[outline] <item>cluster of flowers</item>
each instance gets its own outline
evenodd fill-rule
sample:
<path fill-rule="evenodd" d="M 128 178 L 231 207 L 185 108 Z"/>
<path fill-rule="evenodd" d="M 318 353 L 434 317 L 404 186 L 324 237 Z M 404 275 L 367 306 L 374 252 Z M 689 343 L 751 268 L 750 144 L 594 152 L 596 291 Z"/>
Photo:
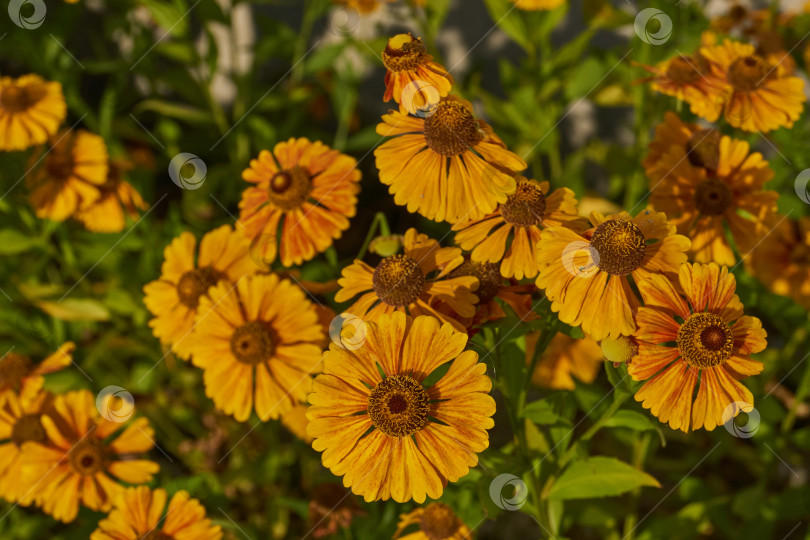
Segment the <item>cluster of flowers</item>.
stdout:
<path fill-rule="evenodd" d="M 29 74 L 16 79 L 0 77 L 0 151 L 20 151 L 35 147 L 25 178 L 37 217 L 60 222 L 72 217 L 90 231 L 102 233 L 120 232 L 125 226 L 125 216 L 137 218 L 137 211 L 149 208 L 140 195 L 123 177 L 132 166 L 127 160 L 109 160 L 107 147 L 103 138 L 85 130 L 59 129 L 66 117 L 67 107 L 60 83 L 46 81 L 37 75 Z"/>
<path fill-rule="evenodd" d="M 138 485 L 150 482 L 160 467 L 144 455 L 154 447 L 154 432 L 147 419 L 140 417 L 126 423 L 101 411 L 120 410 L 113 396 L 102 397 L 101 404 L 87 389 L 55 395 L 44 389 L 44 376 L 72 365 L 75 345 L 68 341 L 54 353 L 40 362 L 12 351 L 6 354 L 0 364 L 0 495 L 10 503 L 23 506 L 35 505 L 59 521 L 70 522 L 76 518 L 80 504 L 96 511 L 110 512 L 90 538 L 94 540 L 111 540 L 124 537 L 141 537 L 158 530 L 172 538 L 189 537 L 204 540 L 220 540 L 220 527 L 211 525 L 202 506 L 183 491 L 176 493 L 169 504 L 165 518 L 161 519 L 166 505 L 166 492 L 161 489 L 151 490 L 144 486 L 125 488 L 122 483 Z"/>

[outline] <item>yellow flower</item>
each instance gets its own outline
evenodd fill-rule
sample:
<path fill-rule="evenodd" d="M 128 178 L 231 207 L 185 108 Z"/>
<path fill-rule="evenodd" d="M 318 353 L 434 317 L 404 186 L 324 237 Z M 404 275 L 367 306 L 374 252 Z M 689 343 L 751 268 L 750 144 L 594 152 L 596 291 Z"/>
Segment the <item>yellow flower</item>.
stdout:
<path fill-rule="evenodd" d="M 566 2 L 563 0 L 510 0 L 515 4 L 517 8 L 524 10 L 550 10 L 556 8 Z"/>
<path fill-rule="evenodd" d="M 635 381 L 647 381 L 634 397 L 663 423 L 668 423 L 672 429 L 690 430 L 704 428 L 710 431 L 729 420 L 741 410 L 749 412 L 753 405 L 753 395 L 738 380 L 762 372 L 763 364 L 748 357 L 766 348 L 766 334 L 757 318 L 743 315 L 743 307 L 735 292 L 736 282 L 733 274 L 715 264 L 688 263 L 681 266 L 677 282 L 681 289 L 663 275 L 651 275 L 638 283 L 645 304 L 637 313 L 638 330 L 635 335 L 639 345 L 638 354 L 627 369 Z"/>
<path fill-rule="evenodd" d="M 560 320 L 573 326 L 579 326 L 595 340 L 632 334 L 635 330 L 634 313 L 639 304 L 631 286 L 630 277 L 636 283 L 654 273 L 662 273 L 674 276 L 682 263 L 686 262 L 686 252 L 690 245 L 689 239 L 675 233 L 675 227 L 666 221 L 665 214 L 644 210 L 633 219 L 626 213 L 605 217 L 594 211 L 589 218 L 593 227 L 581 234 L 565 227 L 549 227 L 542 232 L 538 259 L 541 269 L 536 282 L 552 302 L 551 309 L 559 314 Z"/>
<path fill-rule="evenodd" d="M 143 289 L 145 294 L 144 303 L 154 317 L 149 323 L 154 335 L 165 345 L 170 346 L 173 352 L 185 360 L 189 358 L 193 344 L 190 336 L 198 310 L 200 299 L 214 285 L 222 280 L 231 286 L 246 275 L 258 271 L 259 267 L 249 257 L 249 242 L 227 224 L 206 234 L 200 243 L 199 252 L 195 257 L 196 240 L 191 233 L 185 232 L 176 238 L 164 249 L 164 260 L 160 278 L 147 284 Z"/>
<path fill-rule="evenodd" d="M 438 498 L 447 482 L 455 482 L 479 462 L 476 454 L 488 447 L 488 429 L 492 428 L 496 402 L 488 395 L 492 383 L 486 375 L 486 365 L 478 362 L 477 352 L 464 350 L 468 336 L 433 317 L 421 316 L 413 319 L 398 312 L 378 318 L 378 322 L 368 322 L 365 342 L 353 351 L 332 343 L 324 356 L 323 373 L 316 378 L 310 398 L 308 433 L 315 438 L 313 448 L 322 453 L 322 463 L 337 476 L 343 476 L 343 484 L 368 501 L 393 499 L 398 502 L 415 501 L 422 504 L 427 497 Z M 432 386 L 425 388 L 423 384 L 428 375 L 447 362 L 452 362 L 447 372 Z"/>
<path fill-rule="evenodd" d="M 54 135 L 65 118 L 67 110 L 60 83 L 46 81 L 37 75 L 29 74 L 16 79 L 8 77 L 0 77 L 0 151 L 24 150 L 32 146 L 45 143 L 50 136 Z"/>
<path fill-rule="evenodd" d="M 305 401 L 311 385 L 312 375 L 319 370 L 326 331 L 319 321 L 317 312 L 302 290 L 291 282 L 272 274 L 248 276 L 234 285 L 222 281 L 201 298 L 193 336 L 193 364 L 203 369 L 206 395 L 213 400 L 217 408 L 241 421 L 247 420 L 254 408 L 261 422 L 277 418 L 291 410 L 300 401 Z"/>
<path fill-rule="evenodd" d="M 665 213 L 681 234 L 687 235 L 691 240 L 690 254 L 695 261 L 732 265 L 737 261 L 734 252 L 726 237 L 726 228 L 730 231 L 738 252 L 745 256 L 770 231 L 762 224 L 770 219 L 776 210 L 777 192 L 763 190 L 764 184 L 773 178 L 774 172 L 759 152 L 751 153 L 747 142 L 724 136 L 714 129 L 703 129 L 695 124 L 684 124 L 674 113 L 667 113 L 664 123 L 657 127 L 655 140 L 650 145 L 650 153 L 643 163 L 650 182 L 650 203 L 655 209 Z"/>
<path fill-rule="evenodd" d="M 0 401 L 11 394 L 17 395 L 24 401 L 28 401 L 38 394 L 44 384 L 44 375 L 60 370 L 72 363 L 72 354 L 75 349 L 75 343 L 67 342 L 60 346 L 58 350 L 37 364 L 30 357 L 18 354 L 12 351 L 0 358 Z"/>
<path fill-rule="evenodd" d="M 401 538 L 405 540 L 465 540 L 470 538 L 471 531 L 456 515 L 450 507 L 445 504 L 437 502 L 415 509 L 408 513 L 400 515 L 400 519 L 394 539 Z M 401 537 L 403 530 L 413 525 L 417 525 L 418 530 Z"/>
<path fill-rule="evenodd" d="M 121 540 L 125 539 L 174 540 L 221 540 L 222 534 L 220 526 L 212 524 L 206 516 L 206 511 L 197 499 L 190 498 L 188 492 L 180 491 L 174 494 L 166 508 L 167 493 L 162 489 L 150 490 L 146 485 L 124 489 L 115 502 L 114 508 L 107 517 L 99 522 L 98 527 L 90 536 L 90 540 Z"/>
<path fill-rule="evenodd" d="M 495 212 L 478 219 L 455 224 L 452 228 L 456 232 L 455 241 L 464 251 L 471 251 L 472 260 L 476 262 L 500 263 L 500 274 L 507 278 L 514 277 L 519 280 L 525 277 L 534 278 L 540 270 L 536 259 L 539 248 L 541 230 L 547 227 L 563 225 L 581 232 L 588 228 L 587 221 L 577 215 L 577 202 L 573 191 L 567 188 L 559 188 L 548 196 L 549 182 L 539 182 L 517 176 L 517 190 L 497 207 Z"/>
<path fill-rule="evenodd" d="M 397 35 L 389 39 L 382 53 L 382 59 L 386 69 L 384 102 L 392 100 L 402 105 L 401 112 L 409 112 L 413 114 L 428 114 L 437 103 L 438 98 L 447 96 L 452 87 L 453 81 L 452 77 L 443 66 L 433 61 L 432 56 L 428 54 L 420 38 L 414 38 L 410 33 Z"/>
<path fill-rule="evenodd" d="M 459 248 L 441 248 L 439 243 L 412 228 L 406 232 L 403 243 L 404 253 L 386 257 L 374 269 L 360 260 L 343 269 L 341 278 L 338 282 L 341 287 L 335 297 L 335 302 L 345 302 L 356 296 L 362 294 L 346 311 L 364 320 L 376 321 L 380 316 L 398 311 L 412 315 L 433 315 L 451 324 L 460 332 L 465 328 L 459 319 L 474 316 L 477 297 L 473 293 L 479 286 L 477 278 L 470 276 L 448 277 L 449 273 L 464 261 Z M 437 310 L 435 304 L 439 300 L 445 303 L 454 315 L 445 314 Z"/>
<path fill-rule="evenodd" d="M 649 79 L 652 89 L 686 102 L 690 105 L 691 112 L 711 122 L 717 121 L 723 109 L 723 94 L 727 86 L 713 74 L 711 64 L 700 51 L 691 55 L 679 54 L 655 66 L 641 66 L 653 75 Z"/>
<path fill-rule="evenodd" d="M 125 215 L 134 220 L 138 217 L 137 209 L 146 210 L 148 206 L 134 187 L 123 178 L 123 172 L 129 168 L 125 163 L 112 161 L 109 165 L 109 170 L 106 182 L 99 187 L 100 193 L 100 198 L 87 206 L 80 208 L 74 217 L 89 231 L 103 233 L 121 232 L 125 226 Z"/>
<path fill-rule="evenodd" d="M 159 469 L 157 463 L 144 459 L 130 459 L 132 454 L 142 454 L 152 449 L 154 432 L 145 418 L 139 418 L 131 422 L 118 436 L 114 435 L 125 425 L 101 418 L 96 407 L 95 398 L 89 391 L 81 390 L 58 396 L 54 399 L 53 410 L 40 418 L 46 435 L 45 443 L 33 441 L 23 443 L 21 448 L 23 456 L 23 478 L 34 490 L 36 503 L 56 519 L 67 523 L 75 519 L 80 503 L 94 511 L 108 511 L 122 487 L 115 479 L 132 484 L 148 483 Z"/>
<path fill-rule="evenodd" d="M 772 230 L 767 240 L 758 245 L 745 260 L 747 270 L 764 284 L 774 293 L 791 298 L 806 309 L 810 309 L 810 217 L 801 217 L 797 220 L 791 220 L 776 214 L 767 226 L 768 230 Z"/>
<path fill-rule="evenodd" d="M 724 117 L 729 124 L 750 132 L 769 131 L 782 127 L 790 128 L 802 113 L 805 100 L 804 89 L 804 82 L 798 77 L 786 75 L 776 65 L 772 65 L 762 57 L 756 54 L 753 45 L 725 40 L 722 44 L 701 48 L 700 54 L 709 60 L 713 74 L 727 86 L 723 95 Z"/>
<path fill-rule="evenodd" d="M 516 182 L 512 175 L 526 168 L 526 163 L 510 151 L 485 122 L 475 119 L 469 103 L 453 96 L 449 96 L 441 99 L 426 118 L 410 116 L 394 110 L 382 117 L 383 122 L 377 126 L 377 133 L 382 136 L 394 137 L 378 147 L 374 152 L 381 182 L 389 186 L 395 203 L 435 221 L 456 222 L 480 218 L 493 211 L 498 203 L 506 202 L 507 196 L 516 190 Z"/>
<path fill-rule="evenodd" d="M 24 443 L 31 441 L 42 443 L 46 442 L 46 434 L 41 422 L 41 415 L 51 409 L 53 397 L 49 392 L 39 391 L 27 398 L 23 399 L 11 391 L 3 396 L 0 408 L 0 495 L 8 501 L 26 506 L 30 505 L 34 498 L 35 488 L 23 481 L 22 472 L 23 457 L 20 449 Z"/>
<path fill-rule="evenodd" d="M 593 382 L 604 362 L 604 356 L 600 347 L 594 340 L 587 336 L 581 339 L 575 339 L 559 332 L 549 343 L 548 347 L 542 354 L 532 374 L 532 381 L 535 385 L 552 389 L 575 390 L 575 378 L 585 383 Z M 526 335 L 526 360 L 528 364 L 533 357 L 540 332 L 534 332 Z"/>
<path fill-rule="evenodd" d="M 255 185 L 244 190 L 240 204 L 240 223 L 245 233 L 254 243 L 256 255 L 269 265 L 279 256 L 284 267 L 302 263 L 327 249 L 349 226 L 349 219 L 355 215 L 361 173 L 356 168 L 356 160 L 319 142 L 310 142 L 307 138 L 291 139 L 286 142 L 277 143 L 272 153 L 264 149 L 242 174 L 243 179 Z"/>
<path fill-rule="evenodd" d="M 61 132 L 53 137 L 50 150 L 44 160 L 44 165 L 27 177 L 27 183 L 31 191 L 30 199 L 38 217 L 55 221 L 62 221 L 75 214 L 78 210 L 95 202 L 101 195 L 98 187 L 105 183 L 108 173 L 108 158 L 106 144 L 101 137 L 83 130 Z"/>

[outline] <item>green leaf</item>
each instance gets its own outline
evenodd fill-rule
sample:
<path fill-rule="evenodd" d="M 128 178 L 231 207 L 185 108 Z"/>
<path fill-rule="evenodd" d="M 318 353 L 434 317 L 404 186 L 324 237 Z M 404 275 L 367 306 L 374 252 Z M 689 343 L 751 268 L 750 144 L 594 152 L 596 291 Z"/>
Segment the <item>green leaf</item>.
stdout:
<path fill-rule="evenodd" d="M 11 255 L 24 252 L 43 245 L 43 241 L 38 238 L 33 238 L 22 233 L 14 229 L 2 229 L 0 232 L 0 254 L 5 255 Z"/>
<path fill-rule="evenodd" d="M 580 499 L 616 496 L 642 486 L 660 487 L 659 482 L 650 475 L 623 462 L 611 457 L 596 456 L 585 460 L 572 463 L 555 482 L 548 496 L 549 499 L 556 500 Z"/>
<path fill-rule="evenodd" d="M 498 26 L 502 30 L 526 50 L 532 49 L 532 45 L 530 41 L 524 20 L 521 17 L 520 11 L 516 9 L 514 4 L 505 0 L 485 0 L 489 13 L 493 20 Z"/>
<path fill-rule="evenodd" d="M 527 404 L 519 416 L 526 418 L 539 425 L 549 425 L 557 423 L 560 419 L 559 415 L 554 411 L 552 405 L 545 401 L 541 400 Z"/>
<path fill-rule="evenodd" d="M 175 103 L 154 99 L 148 99 L 141 102 L 134 108 L 133 113 L 136 116 L 145 111 L 150 111 L 158 113 L 160 115 L 180 119 L 190 123 L 205 124 L 213 124 L 213 119 L 210 112 L 201 110 L 187 105 Z"/>
<path fill-rule="evenodd" d="M 171 2 L 164 0 L 140 0 L 143 5 L 147 8 L 154 19 L 166 32 L 175 37 L 184 35 L 188 30 L 188 8 L 182 0 L 175 0 Z"/>
<path fill-rule="evenodd" d="M 662 446 L 666 446 L 666 441 L 662 432 L 657 422 L 653 421 L 650 417 L 639 412 L 627 410 L 619 410 L 609 419 L 604 423 L 605 427 L 619 427 L 628 428 L 637 431 L 647 431 L 652 430 L 657 431 L 661 440 Z"/>
<path fill-rule="evenodd" d="M 110 319 L 110 314 L 107 308 L 99 301 L 92 299 L 79 299 L 69 298 L 60 302 L 42 301 L 36 303 L 38 307 L 55 318 L 66 321 L 104 321 Z"/>

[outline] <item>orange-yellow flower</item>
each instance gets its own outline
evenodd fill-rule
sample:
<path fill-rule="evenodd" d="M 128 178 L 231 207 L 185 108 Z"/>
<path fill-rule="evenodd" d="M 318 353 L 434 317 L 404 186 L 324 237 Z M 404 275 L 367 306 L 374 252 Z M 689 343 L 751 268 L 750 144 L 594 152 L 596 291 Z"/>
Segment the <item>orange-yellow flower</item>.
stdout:
<path fill-rule="evenodd" d="M 399 522 L 393 539 L 412 540 L 465 540 L 470 538 L 471 531 L 453 511 L 450 507 L 442 503 L 436 502 L 417 508 L 410 512 L 400 515 Z M 404 530 L 416 525 L 416 530 L 401 537 Z"/>
<path fill-rule="evenodd" d="M 258 271 L 259 267 L 248 257 L 249 244 L 243 235 L 226 224 L 204 235 L 196 254 L 196 240 L 191 233 L 185 232 L 176 238 L 164 249 L 164 260 L 160 278 L 147 284 L 144 288 L 144 303 L 154 317 L 148 322 L 155 336 L 181 358 L 188 360 L 193 345 L 191 335 L 200 300 L 212 286 L 223 280 L 231 287 L 246 275 Z"/>
<path fill-rule="evenodd" d="M 556 8 L 566 2 L 563 0 L 510 0 L 515 4 L 517 8 L 531 11 L 550 10 Z"/>
<path fill-rule="evenodd" d="M 754 403 L 752 393 L 739 382 L 743 378 L 760 373 L 763 367 L 762 363 L 751 359 L 750 355 L 766 348 L 766 334 L 757 318 L 743 315 L 743 306 L 735 292 L 736 282 L 733 274 L 715 264 L 686 263 L 680 269 L 677 282 L 683 293 L 664 275 L 651 275 L 638 283 L 645 306 L 638 309 L 636 338 L 639 345 L 638 354 L 628 366 L 628 371 L 635 381 L 647 381 L 634 397 L 663 423 L 668 423 L 671 428 L 686 431 L 704 428 L 709 431 L 731 419 L 741 410 L 749 413 Z"/>
<path fill-rule="evenodd" d="M 100 195 L 99 199 L 79 209 L 74 217 L 89 231 L 103 233 L 121 232 L 125 226 L 125 217 L 132 219 L 137 219 L 139 210 L 146 210 L 148 206 L 134 187 L 123 178 L 124 171 L 128 169 L 128 165 L 122 162 L 111 161 L 109 165 L 109 170 L 106 182 L 99 187 Z"/>
<path fill-rule="evenodd" d="M 197 499 L 192 499 L 186 491 L 180 491 L 174 494 L 166 508 L 167 495 L 165 490 L 161 489 L 150 490 L 146 485 L 124 489 L 107 517 L 99 522 L 98 527 L 90 536 L 90 540 L 135 540 L 139 539 L 160 540 L 221 540 L 222 534 L 220 526 L 211 524 L 211 520 L 207 518 L 205 509 Z"/>
<path fill-rule="evenodd" d="M 22 474 L 23 457 L 20 449 L 24 443 L 31 441 L 45 443 L 46 434 L 41 422 L 41 414 L 51 410 L 53 397 L 49 392 L 40 391 L 26 398 L 20 398 L 16 393 L 10 392 L 1 397 L 0 414 L 0 495 L 9 502 L 28 506 L 33 502 L 35 490 L 24 481 Z"/>
<path fill-rule="evenodd" d="M 539 270 L 537 259 L 542 229 L 553 226 L 565 226 L 582 232 L 588 228 L 587 221 L 577 215 L 577 203 L 574 192 L 567 188 L 559 188 L 549 195 L 549 182 L 539 182 L 518 176 L 516 191 L 512 194 L 491 213 L 480 219 L 457 223 L 451 228 L 456 231 L 455 242 L 466 251 L 471 251 L 472 260 L 476 262 L 499 263 L 501 274 L 507 278 L 514 277 L 519 280 L 525 277 L 534 278 Z"/>
<path fill-rule="evenodd" d="M 328 147 L 319 141 L 311 142 L 307 138 L 292 139 L 278 143 L 271 152 L 264 149 L 242 174 L 244 180 L 254 185 L 244 190 L 240 204 L 240 223 L 245 234 L 254 242 L 255 254 L 269 265 L 279 257 L 284 267 L 300 264 L 326 250 L 349 226 L 349 219 L 355 215 L 361 173 L 356 168 L 356 160 Z"/>
<path fill-rule="evenodd" d="M 639 303 L 631 287 L 630 277 L 636 283 L 654 273 L 662 273 L 674 277 L 682 263 L 686 262 L 689 239 L 676 233 L 675 226 L 667 222 L 665 214 L 646 210 L 632 218 L 626 213 L 605 217 L 594 211 L 589 219 L 593 227 L 580 234 L 566 227 L 549 227 L 542 232 L 538 262 L 541 267 L 536 283 L 552 302 L 551 309 L 558 313 L 560 320 L 573 326 L 579 326 L 595 340 L 632 334 L 635 330 L 634 315 Z"/>
<path fill-rule="evenodd" d="M 517 189 L 513 174 L 526 168 L 526 163 L 509 150 L 485 122 L 475 119 L 469 103 L 451 95 L 441 99 L 426 118 L 414 117 L 394 110 L 382 117 L 383 122 L 377 126 L 377 134 L 393 138 L 378 147 L 374 152 L 381 182 L 389 186 L 389 192 L 393 194 L 395 203 L 435 221 L 455 222 L 481 218 L 493 211 L 498 203 L 502 203 Z"/>
<path fill-rule="evenodd" d="M 477 278 L 470 276 L 449 277 L 448 274 L 464 261 L 459 248 L 441 248 L 438 242 L 412 228 L 406 232 L 403 243 L 404 253 L 384 258 L 374 268 L 358 260 L 343 269 L 341 278 L 338 282 L 341 287 L 335 297 L 335 302 L 344 302 L 362 294 L 346 311 L 364 320 L 376 321 L 380 316 L 398 311 L 412 315 L 432 315 L 451 324 L 460 331 L 465 328 L 459 319 L 474 316 L 477 297 L 473 292 L 478 288 L 479 283 Z M 436 309 L 436 301 L 443 301 L 455 316 L 446 314 Z"/>
<path fill-rule="evenodd" d="M 533 384 L 547 388 L 566 390 L 575 390 L 575 378 L 587 384 L 593 382 L 604 362 L 604 355 L 599 345 L 594 340 L 587 336 L 577 340 L 560 332 L 551 339 L 546 350 L 542 352 L 534 371 L 531 375 Z M 526 360 L 528 365 L 535 353 L 536 347 L 541 332 L 534 332 L 526 335 Z"/>
<path fill-rule="evenodd" d="M 27 183 L 31 191 L 30 199 L 38 217 L 55 221 L 63 221 L 74 214 L 80 209 L 97 201 L 101 195 L 98 187 L 105 183 L 108 173 L 108 158 L 106 144 L 101 137 L 83 130 L 76 131 L 64 131 L 52 137 L 50 152 L 45 156 L 43 165 L 27 177 Z"/>
<path fill-rule="evenodd" d="M 801 217 L 797 220 L 791 220 L 776 214 L 766 228 L 771 231 L 766 241 L 760 243 L 745 260 L 746 269 L 774 293 L 791 298 L 806 309 L 810 309 L 810 217 Z"/>
<path fill-rule="evenodd" d="M 343 476 L 343 484 L 368 501 L 393 499 L 398 502 L 415 501 L 421 504 L 428 497 L 439 498 L 447 482 L 455 482 L 479 462 L 476 454 L 487 448 L 489 440 L 487 430 L 493 427 L 494 401 L 488 394 L 492 385 L 475 351 L 464 351 L 468 336 L 430 316 L 411 318 L 396 312 L 391 315 L 382 315 L 377 322 L 367 322 L 366 339 L 362 345 L 350 350 L 333 343 L 324 355 L 323 373 L 314 380 L 310 401 L 308 433 L 315 438 L 313 448 L 322 453 L 322 464 L 338 476 Z M 423 385 L 429 374 L 448 362 L 452 362 L 447 372 L 436 382 L 427 388 Z"/>
<path fill-rule="evenodd" d="M 414 37 L 410 34 L 399 34 L 389 39 L 382 53 L 382 59 L 386 69 L 384 102 L 392 100 L 402 105 L 401 111 L 416 114 L 428 114 L 439 98 L 447 95 L 452 87 L 453 79 L 443 66 L 433 61 L 432 56 L 428 54 L 420 38 Z"/>
<path fill-rule="evenodd" d="M 702 47 L 699 53 L 709 61 L 714 76 L 723 82 L 726 87 L 722 100 L 724 104 L 724 117 L 729 124 L 750 132 L 769 131 L 782 127 L 790 128 L 802 113 L 805 101 L 804 82 L 800 78 L 784 74 L 777 65 L 773 65 L 756 53 L 752 45 L 726 40 L 722 44 Z"/>
<path fill-rule="evenodd" d="M 71 342 L 66 342 L 59 347 L 57 351 L 38 363 L 34 362 L 29 356 L 18 354 L 13 351 L 9 352 L 0 359 L 0 400 L 11 393 L 18 396 L 24 401 L 28 401 L 38 394 L 44 384 L 44 375 L 61 370 L 72 363 L 72 354 L 75 349 L 75 344 Z"/>
<path fill-rule="evenodd" d="M 22 443 L 23 477 L 35 493 L 35 501 L 44 511 L 60 521 L 69 522 L 75 519 L 80 503 L 94 511 L 108 511 L 116 497 L 123 488 L 115 479 L 132 484 L 148 483 L 159 469 L 157 463 L 144 459 L 132 459 L 133 455 L 147 452 L 154 447 L 154 432 L 145 418 L 139 418 L 129 423 L 122 433 L 115 435 L 125 424 L 110 421 L 100 416 L 96 407 L 96 398 L 88 391 L 82 390 L 56 396 L 52 411 L 40 417 L 46 436 L 45 443 L 33 441 Z"/>
<path fill-rule="evenodd" d="M 35 145 L 45 143 L 50 136 L 54 135 L 65 118 L 67 109 L 60 82 L 47 82 L 37 75 L 29 74 L 16 79 L 8 77 L 0 77 L 0 151 L 10 151 L 23 150 Z"/>
<path fill-rule="evenodd" d="M 747 142 L 724 136 L 714 129 L 702 129 L 698 125 L 683 123 L 674 113 L 667 113 L 664 123 L 657 127 L 655 140 L 650 145 L 650 153 L 643 163 L 650 182 L 650 203 L 656 210 L 664 212 L 680 233 L 691 238 L 690 256 L 697 262 L 713 262 L 730 266 L 736 262 L 736 256 L 726 236 L 726 228 L 731 232 L 737 252 L 744 256 L 769 232 L 763 224 L 770 219 L 776 210 L 778 194 L 773 191 L 764 191 L 764 184 L 773 178 L 774 172 L 759 152 L 751 153 Z"/>
<path fill-rule="evenodd" d="M 317 312 L 300 287 L 271 274 L 249 276 L 232 285 L 222 281 L 201 298 L 193 336 L 192 362 L 203 370 L 206 395 L 213 400 L 216 407 L 240 421 L 246 421 L 254 408 L 261 421 L 278 418 L 306 399 L 311 385 L 312 375 L 319 370 L 326 330 L 319 322 Z"/>

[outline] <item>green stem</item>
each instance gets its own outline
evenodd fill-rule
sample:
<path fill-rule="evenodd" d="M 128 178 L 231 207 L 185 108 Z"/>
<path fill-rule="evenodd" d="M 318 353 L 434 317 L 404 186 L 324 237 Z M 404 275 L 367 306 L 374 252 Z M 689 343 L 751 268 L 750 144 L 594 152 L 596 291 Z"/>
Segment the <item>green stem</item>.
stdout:
<path fill-rule="evenodd" d="M 631 510 L 627 515 L 624 521 L 624 527 L 623 540 L 633 540 L 634 531 L 638 520 L 637 511 L 641 492 L 641 488 L 636 488 L 631 493 L 631 500 L 630 502 Z M 636 439 L 633 450 L 633 458 L 632 463 L 634 467 L 641 470 L 646 459 L 651 441 L 651 433 L 645 432 L 640 439 Z"/>
<path fill-rule="evenodd" d="M 391 234 L 390 229 L 385 216 L 382 212 L 377 212 L 370 226 L 363 244 L 356 258 L 358 260 L 362 260 L 366 253 L 372 240 L 373 240 L 376 235 L 378 227 L 382 236 L 388 236 Z"/>
<path fill-rule="evenodd" d="M 570 446 L 562 457 L 559 464 L 560 471 L 569 462 L 574 455 L 579 442 L 585 442 L 591 439 L 604 425 L 621 407 L 631 394 L 627 393 L 622 393 L 616 395 L 612 404 L 588 430 L 580 437 L 578 441 Z"/>

